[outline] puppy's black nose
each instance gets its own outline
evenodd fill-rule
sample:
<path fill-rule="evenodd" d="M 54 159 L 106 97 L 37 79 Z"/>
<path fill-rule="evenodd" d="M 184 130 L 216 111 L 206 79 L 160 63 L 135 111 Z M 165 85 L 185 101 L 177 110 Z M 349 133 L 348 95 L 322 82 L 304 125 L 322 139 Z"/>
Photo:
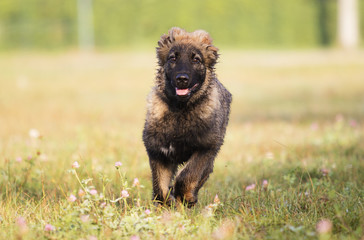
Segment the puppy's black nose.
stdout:
<path fill-rule="evenodd" d="M 188 86 L 189 80 L 189 76 L 187 74 L 183 73 L 179 74 L 176 75 L 176 80 L 177 86 L 186 87 Z"/>

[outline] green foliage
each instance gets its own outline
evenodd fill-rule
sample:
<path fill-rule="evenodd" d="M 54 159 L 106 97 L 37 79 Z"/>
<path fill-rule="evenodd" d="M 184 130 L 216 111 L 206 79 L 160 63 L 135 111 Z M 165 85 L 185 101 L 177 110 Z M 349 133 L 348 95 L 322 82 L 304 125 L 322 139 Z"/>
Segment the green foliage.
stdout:
<path fill-rule="evenodd" d="M 204 29 L 211 33 L 215 41 L 219 46 L 223 45 L 233 47 L 256 48 L 256 47 L 273 48 L 291 47 L 289 48 L 306 47 L 329 46 L 335 43 L 336 35 L 336 0 L 299 0 L 295 1 L 275 0 L 253 1 L 247 0 L 211 1 L 203 0 L 199 1 L 140 0 L 133 1 L 123 0 L 93 0 L 95 42 L 97 47 L 106 48 L 124 46 L 140 47 L 142 45 L 154 46 L 160 36 L 173 26 L 179 26 L 191 31 L 197 29 Z M 0 4 L 0 49 L 33 48 L 68 48 L 77 46 L 77 1 L 71 0 L 54 1 L 36 0 L 23 1 L 17 0 L 2 0 Z M 361 24 L 362 34 L 364 40 L 364 24 Z M 361 13 L 361 22 L 363 23 L 364 15 Z M 360 3 L 361 10 L 364 4 Z"/>

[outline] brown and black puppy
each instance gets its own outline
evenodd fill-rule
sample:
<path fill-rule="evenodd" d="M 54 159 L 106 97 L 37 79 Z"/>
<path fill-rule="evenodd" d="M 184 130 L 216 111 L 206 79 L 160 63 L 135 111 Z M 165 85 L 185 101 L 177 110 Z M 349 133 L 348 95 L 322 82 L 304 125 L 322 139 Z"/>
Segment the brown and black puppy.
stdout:
<path fill-rule="evenodd" d="M 143 134 L 143 139 L 149 158 L 153 181 L 153 199 L 161 203 L 169 203 L 176 199 L 192 207 L 197 201 L 198 192 L 208 178 L 213 169 L 214 160 L 223 142 L 229 118 L 230 106 L 233 97 L 217 79 L 214 70 L 214 66 L 218 58 L 217 48 L 212 45 L 212 40 L 207 32 L 199 30 L 190 33 L 176 27 L 169 30 L 168 35 L 163 35 L 158 43 L 157 54 L 159 68 L 156 77 L 156 85 L 148 96 L 147 113 Z M 184 167 L 176 174 L 178 166 Z M 171 184 L 174 177 L 174 185 Z"/>

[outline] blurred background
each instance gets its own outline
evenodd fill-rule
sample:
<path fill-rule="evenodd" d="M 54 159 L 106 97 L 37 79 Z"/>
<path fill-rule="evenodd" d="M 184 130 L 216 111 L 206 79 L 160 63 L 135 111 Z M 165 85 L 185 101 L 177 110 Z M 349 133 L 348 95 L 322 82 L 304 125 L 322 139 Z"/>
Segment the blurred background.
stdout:
<path fill-rule="evenodd" d="M 161 34 L 166 32 L 171 26 L 179 26 L 190 31 L 197 29 L 204 29 L 210 32 L 217 46 L 231 48 L 258 49 L 306 48 L 336 47 L 355 41 L 350 45 L 359 46 L 359 42 L 364 43 L 364 13 L 364 2 L 356 0 L 299 0 L 293 1 L 277 0 L 253 1 L 243 0 L 211 1 L 203 0 L 199 1 L 141 0 L 130 1 L 126 0 L 65 0 L 57 1 L 35 0 L 1 0 L 0 5 L 0 50 L 39 49 L 53 50 L 82 48 L 87 49 L 120 49 L 132 47 L 136 49 L 153 47 Z M 347 37 L 352 40 L 341 39 L 343 35 Z"/>

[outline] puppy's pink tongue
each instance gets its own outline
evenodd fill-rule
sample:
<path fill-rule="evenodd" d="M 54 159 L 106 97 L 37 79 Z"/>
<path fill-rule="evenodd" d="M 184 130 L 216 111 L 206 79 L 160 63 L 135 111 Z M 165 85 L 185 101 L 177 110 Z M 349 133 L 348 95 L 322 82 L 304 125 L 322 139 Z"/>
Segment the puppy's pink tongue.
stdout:
<path fill-rule="evenodd" d="M 179 95 L 187 95 L 189 91 L 188 87 L 187 89 L 177 89 L 176 87 L 176 94 Z"/>

